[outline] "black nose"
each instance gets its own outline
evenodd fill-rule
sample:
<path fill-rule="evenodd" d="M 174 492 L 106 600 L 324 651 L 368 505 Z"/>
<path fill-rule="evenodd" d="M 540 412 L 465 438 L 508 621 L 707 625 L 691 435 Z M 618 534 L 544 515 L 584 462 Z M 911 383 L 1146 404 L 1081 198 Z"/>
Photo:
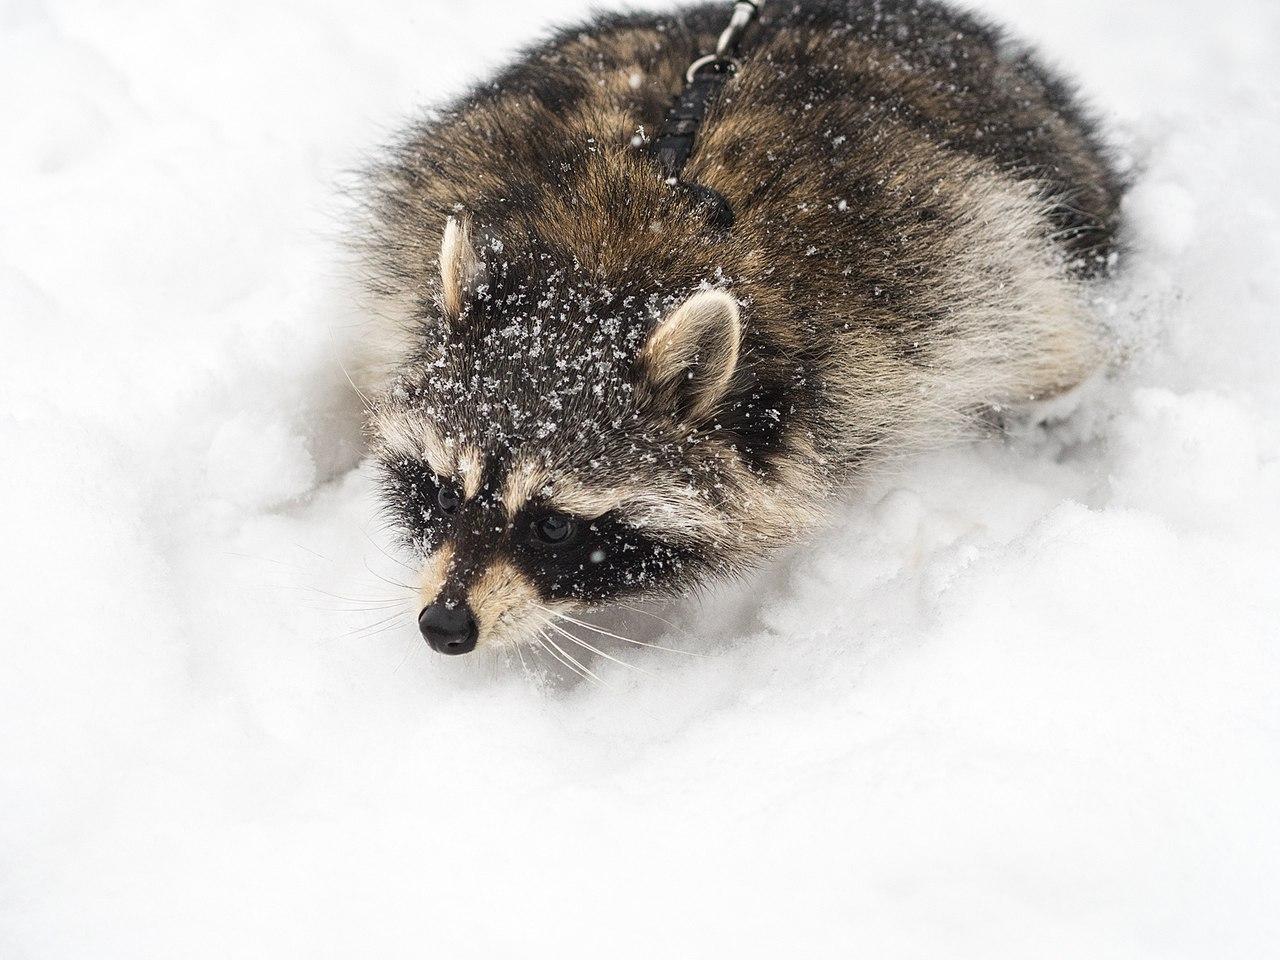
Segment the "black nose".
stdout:
<path fill-rule="evenodd" d="M 451 655 L 465 654 L 475 649 L 478 631 L 476 622 L 468 606 L 463 602 L 450 603 L 438 601 L 423 609 L 419 616 L 420 631 L 431 648 L 440 653 Z"/>

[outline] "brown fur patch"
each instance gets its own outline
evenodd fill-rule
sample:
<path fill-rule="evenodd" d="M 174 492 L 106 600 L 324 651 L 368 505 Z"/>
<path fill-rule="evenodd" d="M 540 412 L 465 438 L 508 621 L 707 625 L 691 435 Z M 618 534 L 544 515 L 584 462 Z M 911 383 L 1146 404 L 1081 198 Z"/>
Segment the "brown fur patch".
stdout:
<path fill-rule="evenodd" d="M 451 571 L 454 561 L 454 553 L 451 544 L 444 544 L 428 558 L 421 572 L 419 591 L 420 609 L 428 606 L 435 601 L 444 587 Z"/>
<path fill-rule="evenodd" d="M 418 413 L 410 414 L 384 404 L 370 416 L 369 427 L 378 437 L 378 453 L 390 457 L 402 456 L 414 458 L 426 464 L 439 476 L 452 476 L 456 466 L 456 445 L 452 438 L 444 437 L 432 418 Z"/>
<path fill-rule="evenodd" d="M 547 489 L 551 481 L 551 476 L 547 469 L 536 460 L 528 457 L 520 457 L 508 472 L 503 486 L 502 500 L 509 517 L 514 517 L 526 503 Z"/>
<path fill-rule="evenodd" d="M 540 599 L 537 590 L 517 568 L 505 560 L 497 559 L 491 563 L 470 588 L 467 599 L 479 629 L 479 643 L 484 644 L 500 644 L 525 639 L 539 618 L 537 608 Z"/>
<path fill-rule="evenodd" d="M 462 496 L 466 499 L 472 499 L 480 492 L 484 479 L 484 466 L 483 455 L 479 448 L 473 445 L 468 445 L 461 450 L 457 459 L 455 475 L 461 482 Z"/>

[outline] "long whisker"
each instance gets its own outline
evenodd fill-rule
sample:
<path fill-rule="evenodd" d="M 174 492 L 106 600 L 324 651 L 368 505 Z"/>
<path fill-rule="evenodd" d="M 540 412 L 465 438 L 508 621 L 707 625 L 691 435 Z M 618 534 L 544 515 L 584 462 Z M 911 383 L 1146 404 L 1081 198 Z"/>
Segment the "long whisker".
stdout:
<path fill-rule="evenodd" d="M 531 655 L 535 660 L 539 669 L 543 671 L 544 680 L 546 676 L 546 668 L 542 663 L 542 656 L 546 651 L 544 645 L 535 636 L 536 646 L 531 644 L 530 651 Z"/>
<path fill-rule="evenodd" d="M 332 563 L 332 558 L 329 557 L 315 550 L 300 543 L 294 542 L 293 545 L 296 549 L 299 549 L 319 559 Z"/>
<path fill-rule="evenodd" d="M 686 632 L 671 621 L 665 619 L 651 612 L 638 607 L 622 603 L 617 603 L 619 607 L 628 611 L 649 617 L 680 633 Z"/>
<path fill-rule="evenodd" d="M 545 611 L 555 617 L 589 630 L 595 633 L 628 643 L 694 657 L 705 658 L 707 655 L 691 651 L 672 648 L 657 644 L 636 640 L 616 634 L 549 608 L 540 607 Z"/>
<path fill-rule="evenodd" d="M 530 673 L 522 651 L 523 644 L 517 641 L 514 645 L 522 667 L 522 672 L 526 679 L 530 678 Z"/>
<path fill-rule="evenodd" d="M 384 576 L 371 568 L 366 558 L 363 562 L 366 571 L 386 584 L 402 588 L 408 591 L 414 590 L 410 585 Z"/>
<path fill-rule="evenodd" d="M 585 678 L 581 671 L 576 669 L 567 661 L 561 656 L 555 653 L 547 644 L 547 635 L 539 630 L 538 643 L 542 648 L 553 660 L 566 667 L 576 675 Z"/>
<path fill-rule="evenodd" d="M 322 642 L 331 643 L 348 639 L 367 639 L 392 628 L 397 620 L 404 616 L 403 610 L 369 624 L 363 625 L 341 634 L 327 638 Z"/>
<path fill-rule="evenodd" d="M 392 674 L 397 674 L 399 671 L 414 654 L 419 647 L 419 643 L 410 643 L 409 646 L 401 660 L 397 665 Z"/>
<path fill-rule="evenodd" d="M 391 629 L 399 624 L 404 622 L 404 612 L 398 612 L 372 624 L 367 627 L 355 632 L 355 637 L 362 639 L 366 639 L 377 634 Z"/>
<path fill-rule="evenodd" d="M 404 606 L 404 602 L 399 600 L 381 604 L 341 606 L 319 606 L 304 600 L 304 605 L 309 609 L 329 613 L 374 613 Z"/>
<path fill-rule="evenodd" d="M 652 676 L 652 672 L 620 659 L 597 648 L 581 638 L 572 634 L 554 622 L 547 620 L 544 624 L 576 644 L 599 656 L 633 670 Z"/>
<path fill-rule="evenodd" d="M 606 685 L 604 681 L 570 654 L 565 651 L 548 635 L 544 635 L 547 641 L 553 647 L 561 653 L 575 665 L 585 674 L 593 679 L 599 684 Z"/>
<path fill-rule="evenodd" d="M 369 542 L 385 556 L 393 562 L 399 565 L 412 574 L 418 573 L 413 567 L 400 558 L 397 557 L 392 554 L 370 536 L 366 530 L 361 532 Z"/>
<path fill-rule="evenodd" d="M 342 371 L 347 381 L 365 408 L 367 412 L 372 413 L 376 412 L 375 408 L 367 396 L 358 387 L 340 358 L 335 356 L 334 358 Z"/>
<path fill-rule="evenodd" d="M 392 602 L 403 602 L 404 597 L 382 596 L 373 598 L 344 596 L 328 592 L 315 587 L 301 585 L 281 584 L 278 589 L 287 589 L 308 591 L 337 600 L 348 602 L 364 604 L 376 604 Z"/>

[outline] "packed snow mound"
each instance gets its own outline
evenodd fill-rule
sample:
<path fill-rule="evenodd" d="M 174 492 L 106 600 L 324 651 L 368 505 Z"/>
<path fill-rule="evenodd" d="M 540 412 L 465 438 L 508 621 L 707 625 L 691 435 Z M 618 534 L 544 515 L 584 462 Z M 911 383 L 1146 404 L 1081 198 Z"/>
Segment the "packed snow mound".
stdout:
<path fill-rule="evenodd" d="M 1125 369 L 1020 425 L 1009 437 L 904 461 L 849 496 L 831 529 L 745 584 L 666 612 L 650 635 L 686 654 L 613 644 L 594 684 L 537 679 L 546 664 L 432 656 L 416 634 L 404 587 L 411 577 L 380 528 L 371 476 L 360 463 L 359 406 L 339 364 L 353 325 L 339 272 L 343 178 L 410 113 L 463 88 L 551 23 L 582 15 L 586 3 L 304 3 L 88 4 L 23 0 L 0 7 L 0 503 L 0 645 L 0 957 L 555 956 L 1264 957 L 1280 939 L 1280 422 L 1280 100 L 1280 10 L 1269 0 L 1223 0 L 1210 13 L 1188 4 L 992 0 L 982 5 L 1080 79 L 1131 159 L 1127 255 L 1100 305 L 1125 340 Z"/>

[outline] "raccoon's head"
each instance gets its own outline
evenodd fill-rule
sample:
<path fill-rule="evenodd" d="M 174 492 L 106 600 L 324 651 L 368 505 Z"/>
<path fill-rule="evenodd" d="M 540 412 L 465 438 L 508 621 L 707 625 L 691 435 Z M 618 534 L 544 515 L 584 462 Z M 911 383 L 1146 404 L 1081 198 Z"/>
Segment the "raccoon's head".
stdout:
<path fill-rule="evenodd" d="M 674 295 L 615 288 L 542 248 L 471 236 L 466 223 L 450 220 L 441 246 L 439 291 L 422 312 L 422 339 L 396 383 L 379 399 L 371 424 L 392 518 L 422 560 L 419 627 L 434 650 L 452 654 L 533 638 L 554 614 L 625 598 L 682 592 L 699 579 L 734 567 L 723 547 L 742 541 L 744 515 L 753 510 L 737 453 L 717 436 L 717 417 L 735 382 L 742 338 L 739 304 L 727 291 L 692 286 Z"/>

